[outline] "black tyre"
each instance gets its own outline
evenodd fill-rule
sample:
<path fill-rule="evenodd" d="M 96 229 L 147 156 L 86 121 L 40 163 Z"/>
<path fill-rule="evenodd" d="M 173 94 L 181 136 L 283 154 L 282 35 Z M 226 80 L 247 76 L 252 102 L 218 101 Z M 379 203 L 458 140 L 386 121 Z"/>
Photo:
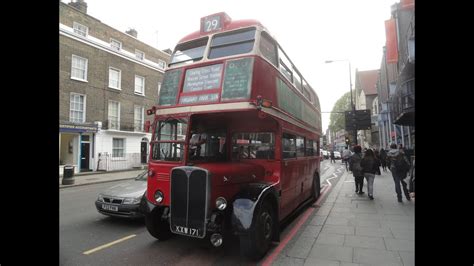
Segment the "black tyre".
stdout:
<path fill-rule="evenodd" d="M 320 183 L 320 179 L 318 173 L 314 173 L 313 178 L 312 196 L 312 200 L 315 201 L 319 198 L 320 194 L 321 187 Z"/>
<path fill-rule="evenodd" d="M 257 260 L 263 257 L 268 250 L 270 246 L 275 229 L 276 218 L 272 207 L 270 201 L 266 200 L 263 204 L 259 211 L 255 215 L 254 220 L 253 227 L 248 234 L 240 237 L 240 248 L 242 255 L 251 259 Z"/>
<path fill-rule="evenodd" d="M 161 219 L 162 211 L 155 211 L 145 215 L 145 224 L 148 231 L 151 235 L 161 241 L 167 240 L 168 239 L 173 236 L 173 234 L 170 230 L 170 227 L 168 222 L 164 220 Z"/>

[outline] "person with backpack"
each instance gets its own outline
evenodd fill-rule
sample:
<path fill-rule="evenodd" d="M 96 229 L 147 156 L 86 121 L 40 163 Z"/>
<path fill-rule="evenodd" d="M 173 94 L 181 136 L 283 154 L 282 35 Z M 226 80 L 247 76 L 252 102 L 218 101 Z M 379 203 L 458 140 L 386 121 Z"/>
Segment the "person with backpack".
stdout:
<path fill-rule="evenodd" d="M 397 194 L 397 198 L 398 202 L 402 202 L 402 189 L 405 196 L 408 201 L 412 200 L 411 199 L 407 187 L 407 183 L 403 180 L 405 179 L 410 168 L 410 165 L 404 154 L 398 149 L 396 144 L 391 144 L 389 152 L 387 153 L 387 157 L 390 162 L 390 171 L 392 172 L 392 176 L 395 183 L 395 190 Z"/>
<path fill-rule="evenodd" d="M 375 174 L 380 174 L 380 164 L 379 159 L 375 157 L 374 152 L 370 149 L 368 149 L 365 153 L 360 163 L 363 170 L 363 174 L 367 181 L 367 184 L 368 196 L 370 200 L 374 200 L 373 195 L 373 185 L 375 177 Z"/>
<path fill-rule="evenodd" d="M 359 194 L 363 194 L 364 192 L 363 193 L 364 176 L 362 167 L 360 163 L 362 159 L 361 153 L 362 149 L 361 146 L 357 145 L 353 148 L 354 153 L 350 158 L 350 169 L 352 172 L 355 180 L 355 184 L 356 188 L 355 192 Z"/>

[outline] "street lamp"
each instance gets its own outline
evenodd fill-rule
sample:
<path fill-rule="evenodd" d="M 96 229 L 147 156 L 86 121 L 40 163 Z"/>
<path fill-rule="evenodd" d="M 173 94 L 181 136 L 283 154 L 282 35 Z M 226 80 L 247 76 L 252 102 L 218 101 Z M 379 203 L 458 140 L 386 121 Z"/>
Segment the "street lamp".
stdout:
<path fill-rule="evenodd" d="M 340 62 L 344 61 L 348 62 L 349 66 L 349 70 L 350 86 L 350 94 L 351 106 L 354 117 L 355 117 L 355 110 L 356 110 L 355 106 L 353 102 L 352 88 L 351 69 L 351 65 L 350 61 L 346 59 L 341 59 L 343 60 L 326 60 L 325 63 Z M 353 133 L 354 139 L 355 144 L 357 145 L 357 126 L 356 126 Z"/>

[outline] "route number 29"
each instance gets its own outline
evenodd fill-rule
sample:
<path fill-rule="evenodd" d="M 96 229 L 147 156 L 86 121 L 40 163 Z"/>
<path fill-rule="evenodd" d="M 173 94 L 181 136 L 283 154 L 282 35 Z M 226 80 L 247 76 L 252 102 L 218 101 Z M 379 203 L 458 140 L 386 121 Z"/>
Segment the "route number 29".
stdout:
<path fill-rule="evenodd" d="M 205 29 L 203 30 L 206 32 L 213 31 L 219 29 L 220 29 L 220 17 L 216 17 L 208 19 L 207 19 L 204 24 Z"/>

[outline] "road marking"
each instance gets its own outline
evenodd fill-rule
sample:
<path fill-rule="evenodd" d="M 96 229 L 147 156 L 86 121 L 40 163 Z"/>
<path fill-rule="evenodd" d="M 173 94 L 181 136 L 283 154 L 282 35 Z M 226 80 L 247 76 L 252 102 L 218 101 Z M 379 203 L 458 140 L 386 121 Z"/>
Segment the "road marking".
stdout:
<path fill-rule="evenodd" d="M 107 244 L 105 244 L 96 248 L 83 252 L 84 255 L 88 255 L 92 253 L 100 250 L 106 248 L 123 241 L 127 240 L 136 236 L 137 235 L 133 234 L 128 236 L 114 241 Z"/>

